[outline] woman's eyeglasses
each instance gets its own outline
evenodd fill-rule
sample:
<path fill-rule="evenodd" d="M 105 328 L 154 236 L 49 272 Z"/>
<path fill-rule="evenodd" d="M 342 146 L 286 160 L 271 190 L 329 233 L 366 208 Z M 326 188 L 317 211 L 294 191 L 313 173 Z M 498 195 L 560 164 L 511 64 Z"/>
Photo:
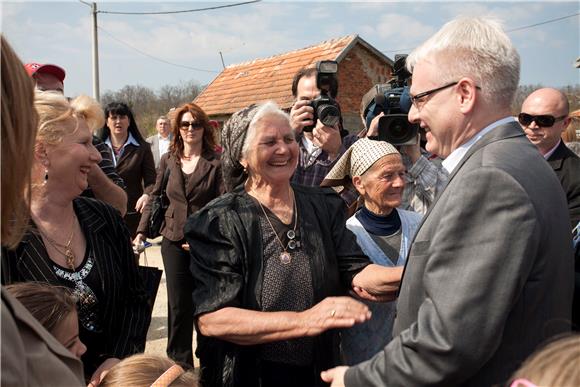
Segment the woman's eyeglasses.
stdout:
<path fill-rule="evenodd" d="M 532 115 L 525 113 L 520 113 L 518 116 L 518 120 L 522 126 L 529 126 L 534 121 L 538 127 L 552 127 L 555 123 L 564 119 L 568 116 L 566 115 L 558 117 L 554 117 L 553 115 Z"/>
<path fill-rule="evenodd" d="M 180 129 L 183 130 L 188 130 L 190 126 L 195 130 L 203 129 L 203 126 L 199 123 L 197 123 L 193 121 L 189 122 L 190 121 L 181 121 L 180 124 Z"/>

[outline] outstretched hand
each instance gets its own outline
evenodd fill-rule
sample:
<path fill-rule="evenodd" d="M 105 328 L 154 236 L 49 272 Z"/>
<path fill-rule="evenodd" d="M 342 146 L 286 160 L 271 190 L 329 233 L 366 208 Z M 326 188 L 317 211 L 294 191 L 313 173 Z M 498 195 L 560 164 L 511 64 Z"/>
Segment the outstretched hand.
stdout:
<path fill-rule="evenodd" d="M 328 297 L 323 300 L 311 308 L 300 313 L 306 330 L 306 336 L 315 336 L 327 330 L 338 328 L 347 328 L 370 319 L 371 313 L 367 306 L 360 302 L 350 297 Z"/>
<path fill-rule="evenodd" d="M 344 377 L 345 373 L 348 368 L 347 366 L 340 366 L 321 372 L 321 379 L 327 383 L 331 383 L 331 387 L 345 387 L 344 381 Z"/>

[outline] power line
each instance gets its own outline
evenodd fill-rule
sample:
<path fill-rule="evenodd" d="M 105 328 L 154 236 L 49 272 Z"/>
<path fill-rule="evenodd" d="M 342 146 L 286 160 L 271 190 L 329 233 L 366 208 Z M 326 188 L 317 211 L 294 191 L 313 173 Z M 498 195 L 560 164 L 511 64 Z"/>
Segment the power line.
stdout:
<path fill-rule="evenodd" d="M 151 55 L 117 38 L 109 32 L 101 27 L 98 27 L 98 29 L 106 33 L 110 37 L 118 42 L 119 42 L 134 50 L 143 55 L 155 60 L 171 65 L 188 69 L 201 72 L 214 73 L 220 73 L 218 71 L 203 69 L 196 68 L 179 64 L 173 63 Z"/>
<path fill-rule="evenodd" d="M 255 3 L 262 1 L 260 0 L 253 0 L 249 1 L 231 4 L 225 5 L 202 8 L 197 9 L 183 10 L 174 11 L 156 12 L 133 12 L 111 11 L 96 11 L 99 13 L 109 14 L 128 15 L 158 15 L 171 14 L 188 13 L 219 9 L 233 7 Z"/>
<path fill-rule="evenodd" d="M 555 22 L 574 17 L 580 15 L 580 13 L 577 13 L 565 16 L 547 20 L 545 21 L 520 27 L 514 28 L 515 29 L 506 30 L 506 33 L 514 32 L 532 28 L 538 26 Z M 411 47 L 413 48 L 397 49 L 396 50 L 380 51 L 383 53 L 388 53 L 407 52 L 411 51 L 417 47 Z"/>

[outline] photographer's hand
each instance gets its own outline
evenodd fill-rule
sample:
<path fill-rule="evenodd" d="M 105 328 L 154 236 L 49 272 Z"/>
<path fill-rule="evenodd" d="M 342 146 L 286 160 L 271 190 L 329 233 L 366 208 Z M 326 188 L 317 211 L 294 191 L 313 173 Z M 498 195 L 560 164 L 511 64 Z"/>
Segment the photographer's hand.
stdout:
<path fill-rule="evenodd" d="M 379 134 L 379 119 L 384 116 L 384 112 L 380 112 L 371 122 L 370 126 L 367 131 L 366 136 L 367 137 L 377 137 Z"/>
<path fill-rule="evenodd" d="M 319 147 L 323 150 L 329 155 L 329 159 L 332 160 L 336 159 L 339 155 L 340 150 L 342 145 L 342 140 L 340 132 L 337 128 L 324 126 L 319 119 L 316 126 L 313 130 L 313 138 L 312 140 L 315 145 Z"/>
<path fill-rule="evenodd" d="M 290 112 L 290 116 L 291 126 L 297 134 L 301 133 L 304 127 L 308 126 L 313 124 L 312 117 L 313 119 L 313 108 L 309 104 L 311 100 L 298 100 L 292 107 Z"/>

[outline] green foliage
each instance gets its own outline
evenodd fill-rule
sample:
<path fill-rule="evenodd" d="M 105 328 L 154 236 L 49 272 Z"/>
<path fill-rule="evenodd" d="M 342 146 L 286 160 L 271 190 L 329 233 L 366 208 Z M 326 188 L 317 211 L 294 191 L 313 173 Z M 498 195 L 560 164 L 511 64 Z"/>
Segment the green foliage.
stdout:
<path fill-rule="evenodd" d="M 156 92 L 147 87 L 139 85 L 127 85 L 116 91 L 107 91 L 101 97 L 101 103 L 103 107 L 107 104 L 113 101 L 126 103 L 131 109 L 141 133 L 146 137 L 155 133 L 155 124 L 158 117 L 167 114 L 171 108 L 178 107 L 184 103 L 192 101 L 200 93 L 203 88 L 198 82 L 191 80 L 179 85 L 166 85 L 162 87 Z"/>

